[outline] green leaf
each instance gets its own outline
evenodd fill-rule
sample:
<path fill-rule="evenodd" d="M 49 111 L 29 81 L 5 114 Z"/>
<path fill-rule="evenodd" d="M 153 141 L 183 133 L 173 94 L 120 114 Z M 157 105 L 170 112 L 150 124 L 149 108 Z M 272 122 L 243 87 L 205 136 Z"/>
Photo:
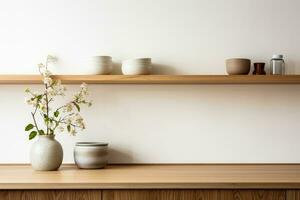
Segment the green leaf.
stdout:
<path fill-rule="evenodd" d="M 80 111 L 80 107 L 77 103 L 73 102 L 73 103 L 77 109 L 78 111 L 79 113 Z"/>
<path fill-rule="evenodd" d="M 54 130 L 50 129 L 49 128 L 50 134 L 54 134 Z"/>
<path fill-rule="evenodd" d="M 44 130 L 39 130 L 39 134 L 42 135 L 46 134 L 45 133 Z"/>
<path fill-rule="evenodd" d="M 31 140 L 36 137 L 37 133 L 36 131 L 32 131 L 29 135 L 29 140 Z"/>
<path fill-rule="evenodd" d="M 57 117 L 59 116 L 59 111 L 58 110 L 54 112 L 54 116 Z"/>
<path fill-rule="evenodd" d="M 43 115 L 44 119 L 44 120 L 46 123 L 49 122 L 49 119 L 47 115 L 45 114 Z"/>
<path fill-rule="evenodd" d="M 72 131 L 71 130 L 71 126 L 69 124 L 67 127 L 68 132 Z"/>
<path fill-rule="evenodd" d="M 29 124 L 25 127 L 25 131 L 28 131 L 34 128 L 34 125 L 33 124 Z"/>
<path fill-rule="evenodd" d="M 38 99 L 39 101 L 42 97 L 42 95 L 39 95 L 35 97 Z"/>

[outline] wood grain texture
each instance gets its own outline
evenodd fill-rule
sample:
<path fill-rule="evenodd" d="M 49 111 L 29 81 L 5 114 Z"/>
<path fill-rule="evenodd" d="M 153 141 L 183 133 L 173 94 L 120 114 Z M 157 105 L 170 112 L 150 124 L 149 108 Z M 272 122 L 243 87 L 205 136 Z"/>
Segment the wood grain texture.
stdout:
<path fill-rule="evenodd" d="M 0 189 L 0 199 L 3 200 L 100 200 L 102 199 L 102 195 L 100 190 L 11 190 L 1 191 Z"/>
<path fill-rule="evenodd" d="M 103 190 L 103 200 L 142 200 L 140 199 L 147 200 L 285 200 L 286 194 L 284 190 Z"/>
<path fill-rule="evenodd" d="M 300 190 L 287 190 L 287 200 L 300 200 Z"/>
<path fill-rule="evenodd" d="M 228 164 L 186 165 L 165 164 L 157 165 L 109 165 L 106 169 L 92 170 L 80 170 L 72 165 L 62 166 L 59 171 L 35 171 L 28 165 L 0 165 L 0 189 L 223 189 L 259 189 L 300 189 L 300 165 L 296 164 L 290 165 L 286 164 L 268 165 Z"/>
<path fill-rule="evenodd" d="M 277 76 L 267 75 L 236 75 L 232 76 L 226 75 L 56 75 L 52 78 L 62 80 L 63 83 L 68 84 L 79 84 L 85 82 L 91 84 L 300 84 L 300 75 L 287 75 L 283 76 L 275 75 Z M 0 75 L 0 84 L 42 84 L 42 77 L 39 75 Z"/>

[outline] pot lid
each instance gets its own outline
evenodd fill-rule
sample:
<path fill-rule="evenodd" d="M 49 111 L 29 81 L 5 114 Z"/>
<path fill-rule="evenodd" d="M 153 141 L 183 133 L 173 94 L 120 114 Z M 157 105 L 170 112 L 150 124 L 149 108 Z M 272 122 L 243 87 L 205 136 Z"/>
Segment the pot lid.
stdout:
<path fill-rule="evenodd" d="M 108 143 L 98 142 L 78 142 L 77 141 L 76 146 L 108 146 Z"/>

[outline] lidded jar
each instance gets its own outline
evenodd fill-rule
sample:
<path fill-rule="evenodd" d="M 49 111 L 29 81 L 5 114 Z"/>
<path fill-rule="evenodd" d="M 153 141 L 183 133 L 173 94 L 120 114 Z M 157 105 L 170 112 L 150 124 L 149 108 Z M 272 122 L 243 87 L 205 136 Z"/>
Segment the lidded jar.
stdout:
<path fill-rule="evenodd" d="M 92 142 L 77 142 L 74 149 L 74 156 L 75 164 L 79 167 L 77 168 L 90 169 L 104 168 L 106 165 L 108 161 L 108 143 Z"/>
<path fill-rule="evenodd" d="M 284 75 L 285 73 L 285 63 L 283 57 L 283 55 L 278 54 L 274 54 L 276 55 L 273 55 L 271 60 L 270 63 L 270 74 L 273 75 Z"/>

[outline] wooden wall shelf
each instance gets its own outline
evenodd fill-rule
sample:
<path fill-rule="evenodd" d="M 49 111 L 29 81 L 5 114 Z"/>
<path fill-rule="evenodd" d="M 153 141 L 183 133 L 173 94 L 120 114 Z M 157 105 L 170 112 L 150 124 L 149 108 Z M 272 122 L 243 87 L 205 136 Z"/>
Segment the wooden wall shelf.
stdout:
<path fill-rule="evenodd" d="M 59 171 L 34 171 L 30 165 L 2 165 L 0 167 L 0 189 L 11 189 L 15 190 L 20 189 L 300 189 L 300 164 L 190 164 L 166 164 L 114 165 L 110 165 L 104 169 L 96 170 L 79 170 L 75 165 L 63 165 Z"/>
<path fill-rule="evenodd" d="M 199 164 L 182 164 L 176 165 L 172 164 L 156 165 L 143 164 L 137 165 L 109 165 L 105 169 L 83 170 L 79 170 L 75 165 L 64 165 L 57 171 L 34 171 L 30 165 L 0 165 L 0 200 L 36 200 L 40 199 L 45 200 L 57 200 L 61 199 L 74 200 L 173 200 L 252 200 L 300 200 L 300 164 Z"/>
<path fill-rule="evenodd" d="M 232 76 L 224 75 L 55 75 L 54 78 L 62 80 L 63 83 L 68 84 L 79 84 L 83 82 L 90 84 L 300 84 L 300 75 L 294 75 L 276 76 L 266 75 L 268 76 L 258 75 L 255 76 L 251 75 L 236 75 Z M 38 84 L 42 83 L 40 75 L 0 75 L 0 84 Z"/>

